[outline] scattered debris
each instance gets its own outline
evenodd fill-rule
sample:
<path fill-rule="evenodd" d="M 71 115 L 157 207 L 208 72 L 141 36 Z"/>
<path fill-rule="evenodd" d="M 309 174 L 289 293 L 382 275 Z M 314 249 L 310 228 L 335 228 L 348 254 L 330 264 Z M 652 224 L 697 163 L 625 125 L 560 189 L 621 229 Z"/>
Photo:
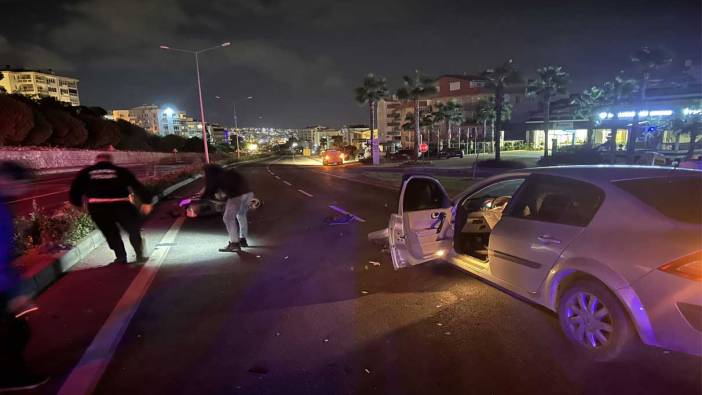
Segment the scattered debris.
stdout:
<path fill-rule="evenodd" d="M 440 308 L 443 306 L 440 305 L 436 305 L 436 308 Z"/>
<path fill-rule="evenodd" d="M 441 323 L 437 323 L 437 327 L 438 326 L 440 327 L 444 325 Z"/>
<path fill-rule="evenodd" d="M 261 255 L 256 255 L 256 258 L 261 258 Z"/>
<path fill-rule="evenodd" d="M 362 295 L 363 293 L 364 295 L 370 293 L 367 291 L 361 291 Z"/>
<path fill-rule="evenodd" d="M 328 343 L 329 341 L 329 339 L 324 339 L 323 342 Z"/>
<path fill-rule="evenodd" d="M 348 224 L 354 221 L 354 216 L 349 214 L 342 214 L 344 215 L 332 216 L 327 216 L 324 220 L 324 222 L 331 226 L 334 225 L 343 225 Z"/>
<path fill-rule="evenodd" d="M 368 265 L 364 265 L 364 269 L 367 270 L 368 270 Z"/>
<path fill-rule="evenodd" d="M 369 263 L 370 263 L 374 266 L 379 266 L 381 265 L 380 262 L 374 261 L 369 261 Z"/>
<path fill-rule="evenodd" d="M 663 353 L 666 354 L 670 354 L 670 351 L 668 350 L 663 350 Z"/>
<path fill-rule="evenodd" d="M 445 332 L 445 335 L 451 335 L 451 332 Z"/>
<path fill-rule="evenodd" d="M 278 337 L 281 335 L 279 332 L 276 332 L 275 336 Z"/>
<path fill-rule="evenodd" d="M 368 374 L 372 373 L 371 372 L 369 369 L 365 368 L 364 371 Z"/>
<path fill-rule="evenodd" d="M 285 256 L 284 258 L 286 261 L 289 257 L 290 256 Z"/>
<path fill-rule="evenodd" d="M 354 271 L 355 270 L 354 267 L 350 267 L 350 271 Z"/>

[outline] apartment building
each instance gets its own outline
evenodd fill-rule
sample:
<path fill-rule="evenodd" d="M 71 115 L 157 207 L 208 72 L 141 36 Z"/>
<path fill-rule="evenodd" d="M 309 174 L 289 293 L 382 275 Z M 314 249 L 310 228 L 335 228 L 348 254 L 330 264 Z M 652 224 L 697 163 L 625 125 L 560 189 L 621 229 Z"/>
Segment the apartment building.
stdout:
<path fill-rule="evenodd" d="M 58 75 L 51 70 L 44 71 L 6 68 L 0 71 L 3 77 L 0 81 L 0 89 L 11 94 L 19 94 L 37 99 L 45 97 L 52 97 L 61 102 L 69 104 L 73 106 L 79 106 L 80 102 L 78 88 L 78 79 Z"/>

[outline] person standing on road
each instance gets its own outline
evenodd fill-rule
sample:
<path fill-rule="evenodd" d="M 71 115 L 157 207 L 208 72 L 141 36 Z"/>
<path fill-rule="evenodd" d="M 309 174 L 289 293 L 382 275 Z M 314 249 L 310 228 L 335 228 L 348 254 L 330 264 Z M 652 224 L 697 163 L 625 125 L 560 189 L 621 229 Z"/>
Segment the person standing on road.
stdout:
<path fill-rule="evenodd" d="M 128 233 L 130 242 L 136 253 L 138 263 L 144 263 L 146 259 L 141 231 L 142 220 L 139 212 L 130 199 L 130 192 L 134 193 L 142 202 L 149 202 L 141 206 L 142 214 L 147 215 L 152 211 L 152 195 L 136 177 L 133 173 L 126 169 L 113 164 L 112 155 L 105 153 L 101 153 L 96 158 L 96 163 L 80 171 L 69 190 L 70 202 L 76 206 L 82 206 L 85 200 L 88 211 L 96 225 L 102 232 L 110 248 L 114 251 L 116 258 L 113 263 L 124 264 L 128 263 L 124 245 L 118 224 Z"/>
<path fill-rule="evenodd" d="M 222 252 L 236 252 L 241 251 L 241 247 L 248 247 L 248 243 L 246 238 L 248 234 L 247 212 L 253 196 L 245 177 L 233 169 L 225 169 L 218 165 L 209 164 L 204 167 L 206 182 L 206 186 L 202 196 L 203 199 L 213 199 L 218 192 L 225 194 L 227 198 L 225 209 L 223 216 L 223 220 L 229 236 L 229 243 L 226 247 L 218 250 Z"/>
<path fill-rule="evenodd" d="M 20 196 L 26 192 L 31 176 L 30 172 L 22 166 L 12 162 L 1 162 L 0 167 L 0 392 L 19 390 L 25 390 L 35 388 L 48 381 L 47 377 L 37 375 L 31 372 L 24 359 L 24 351 L 30 336 L 29 328 L 26 322 L 22 317 L 27 313 L 36 309 L 28 297 L 21 294 L 21 280 L 19 275 L 12 266 L 13 254 L 13 223 L 12 214 L 5 199 Z"/>

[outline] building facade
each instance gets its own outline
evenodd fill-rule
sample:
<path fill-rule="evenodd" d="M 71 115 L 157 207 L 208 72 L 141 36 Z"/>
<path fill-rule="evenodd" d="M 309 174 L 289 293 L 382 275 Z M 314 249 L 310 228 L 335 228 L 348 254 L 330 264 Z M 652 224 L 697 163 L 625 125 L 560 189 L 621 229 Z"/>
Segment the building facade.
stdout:
<path fill-rule="evenodd" d="M 80 101 L 78 87 L 79 80 L 74 78 L 57 75 L 51 70 L 46 71 L 15 69 L 5 69 L 0 71 L 3 77 L 0 81 L 0 89 L 10 94 L 19 94 L 34 98 L 52 97 L 60 102 L 68 104 L 72 106 L 80 106 Z"/>

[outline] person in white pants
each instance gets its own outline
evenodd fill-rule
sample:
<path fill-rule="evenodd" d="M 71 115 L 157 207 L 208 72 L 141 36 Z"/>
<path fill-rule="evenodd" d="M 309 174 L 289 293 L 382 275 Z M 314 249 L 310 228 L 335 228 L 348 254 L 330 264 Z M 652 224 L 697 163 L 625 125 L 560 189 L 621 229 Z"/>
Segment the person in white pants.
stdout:
<path fill-rule="evenodd" d="M 218 192 L 223 193 L 227 199 L 223 219 L 229 238 L 229 243 L 226 247 L 218 250 L 222 252 L 236 252 L 241 251 L 241 247 L 249 247 L 248 242 L 246 238 L 248 234 L 247 212 L 253 196 L 246 180 L 240 173 L 233 169 L 225 169 L 220 166 L 210 164 L 205 166 L 206 186 L 202 196 L 203 199 L 213 199 Z"/>

